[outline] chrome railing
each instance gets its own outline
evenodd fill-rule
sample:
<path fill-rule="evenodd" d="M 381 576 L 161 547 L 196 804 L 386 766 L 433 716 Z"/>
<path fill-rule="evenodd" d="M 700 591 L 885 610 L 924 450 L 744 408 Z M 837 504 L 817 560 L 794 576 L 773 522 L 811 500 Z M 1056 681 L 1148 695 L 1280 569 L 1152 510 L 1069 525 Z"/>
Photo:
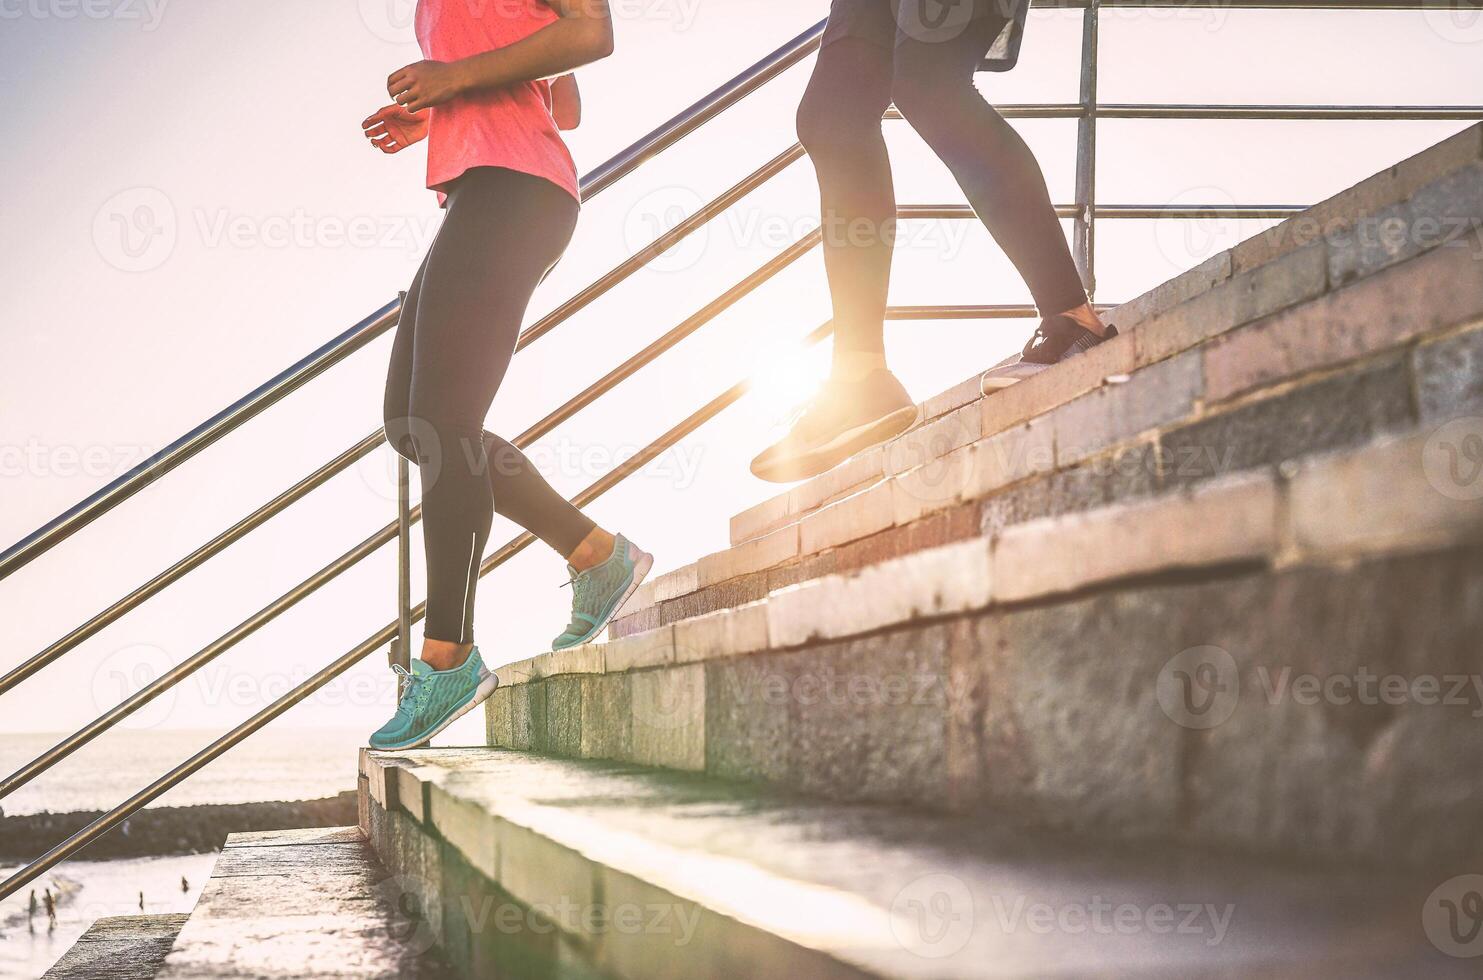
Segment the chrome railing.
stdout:
<path fill-rule="evenodd" d="M 398 517 L 259 611 L 1 781 L 0 799 L 24 785 L 392 540 L 398 541 L 398 616 L 338 659 L 0 884 L 0 897 L 7 896 L 74 854 L 375 651 L 390 644 L 393 658 L 405 662 L 410 629 L 425 614 L 425 604 L 411 605 L 409 532 L 421 509 L 411 505 L 409 465 L 398 459 Z M 1210 217 L 1280 219 L 1302 210 L 1296 205 L 1099 205 L 1095 192 L 1097 122 L 1102 119 L 1469 120 L 1483 118 L 1481 106 L 1411 106 L 1098 104 L 1098 7 L 1216 6 L 1230 8 L 1415 9 L 1422 3 L 1301 0 L 1295 3 L 1224 0 L 1052 0 L 1035 5 L 1082 9 L 1083 33 L 1079 102 L 999 106 L 1005 117 L 1077 119 L 1078 129 L 1074 201 L 1056 208 L 1059 215 L 1072 221 L 1072 247 L 1090 294 L 1095 292 L 1095 221 Z M 1 581 L 390 329 L 400 313 L 396 299 L 0 554 Z M 0 696 L 217 555 L 382 445 L 384 436 L 377 430 L 54 643 L 0 677 Z M 599 194 L 816 51 L 824 25 L 821 21 L 583 177 L 584 200 Z M 523 449 L 547 434 L 786 269 L 821 241 L 817 228 L 793 243 L 706 305 L 520 434 L 513 442 Z M 520 333 L 517 352 L 557 327 L 800 160 L 804 151 L 795 143 Z M 744 380 L 731 386 L 573 498 L 578 507 L 594 501 L 741 398 L 750 384 Z M 892 320 L 1028 317 L 1035 309 L 1022 305 L 893 306 L 887 313 Z M 898 210 L 901 220 L 961 220 L 975 216 L 966 205 L 905 205 Z M 522 533 L 495 550 L 480 565 L 481 577 L 522 551 L 534 538 Z M 830 334 L 827 322 L 801 341 L 814 344 Z"/>

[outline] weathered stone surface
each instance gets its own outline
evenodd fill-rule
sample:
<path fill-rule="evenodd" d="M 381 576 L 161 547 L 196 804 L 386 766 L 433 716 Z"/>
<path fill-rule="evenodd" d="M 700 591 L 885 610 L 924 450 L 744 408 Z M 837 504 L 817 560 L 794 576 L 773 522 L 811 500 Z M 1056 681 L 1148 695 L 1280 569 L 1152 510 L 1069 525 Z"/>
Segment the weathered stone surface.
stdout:
<path fill-rule="evenodd" d="M 1230 277 L 1233 271 L 1232 252 L 1226 249 L 1178 276 L 1159 285 L 1112 311 L 1107 320 L 1118 327 L 1124 335 L 1155 315 L 1184 303 Z"/>
<path fill-rule="evenodd" d="M 1154 316 L 1131 333 L 1135 343 L 1135 360 L 1138 365 L 1146 365 L 1172 357 L 1233 328 L 1322 295 L 1327 289 L 1327 244 L 1320 240 L 1275 258 L 1249 271 L 1237 273 L 1190 300 Z"/>
<path fill-rule="evenodd" d="M 1305 303 L 1227 335 L 1205 349 L 1206 395 L 1212 402 L 1307 372 L 1330 368 L 1472 320 L 1483 314 L 1483 250 L 1474 234 L 1467 243 L 1460 242 L 1437 249 L 1312 302 Z"/>
<path fill-rule="evenodd" d="M 605 663 L 608 672 L 618 672 L 668 664 L 674 662 L 674 635 L 672 626 L 664 626 L 657 629 L 611 641 L 605 645 Z"/>
<path fill-rule="evenodd" d="M 704 665 L 698 663 L 661 669 L 634 672 L 630 678 L 632 717 L 632 759 L 640 764 L 700 772 L 705 766 L 706 677 Z"/>
<path fill-rule="evenodd" d="M 981 516 L 982 533 L 993 535 L 1012 525 L 1036 519 L 1078 512 L 1118 502 L 1130 502 L 1150 496 L 1160 488 L 1157 446 L 1145 440 L 1073 466 L 1048 473 L 994 493 L 983 502 Z"/>
<path fill-rule="evenodd" d="M 512 709 L 513 693 L 510 687 L 499 686 L 486 702 L 484 707 L 485 715 L 486 738 L 487 744 L 513 748 Z"/>
<path fill-rule="evenodd" d="M 891 489 L 889 483 L 881 483 L 809 515 L 801 521 L 801 552 L 811 554 L 892 526 L 893 514 Z"/>
<path fill-rule="evenodd" d="M 1371 446 L 1354 455 L 1307 461 L 1291 481 L 1289 510 L 1293 545 L 1301 554 L 1340 557 L 1364 553 L 1438 548 L 1483 537 L 1483 516 L 1478 475 L 1450 469 L 1446 434 L 1423 433 Z M 1449 448 L 1462 458 L 1462 441 L 1475 432 L 1470 428 Z"/>
<path fill-rule="evenodd" d="M 995 601 L 1012 602 L 1041 598 L 1102 583 L 1182 568 L 1193 568 L 1274 557 L 1279 549 L 1279 514 L 1277 489 L 1270 474 L 1256 473 L 1209 483 L 1191 492 L 1166 495 L 1146 501 L 1016 525 L 1005 530 L 996 541 L 992 557 Z"/>
<path fill-rule="evenodd" d="M 1129 332 L 1099 345 L 1084 354 L 1062 363 L 1007 388 L 994 392 L 982 400 L 981 434 L 988 436 L 1021 424 L 1077 397 L 1101 387 L 1109 377 L 1131 373 L 1134 368 L 1135 340 Z"/>
<path fill-rule="evenodd" d="M 1055 428 L 1056 465 L 1066 466 L 1098 455 L 1147 431 L 1187 417 L 1203 391 L 1202 363 L 1198 351 L 1190 351 L 1139 371 L 1130 383 L 1104 387 L 1081 397 L 1053 411 L 1048 417 Z"/>
<path fill-rule="evenodd" d="M 41 980 L 93 980 L 105 976 L 113 980 L 153 980 L 187 918 L 185 914 L 110 917 L 97 919 Z"/>
<path fill-rule="evenodd" d="M 552 863 L 580 862 L 527 885 L 547 897 L 583 894 L 591 878 L 591 908 L 607 926 L 599 930 L 549 907 L 534 920 L 516 913 L 497 920 L 491 916 L 516 899 L 496 883 L 468 871 L 452 854 L 445 861 L 445 891 L 460 898 L 444 942 L 467 951 L 473 975 L 560 976 L 598 974 L 668 978 L 746 976 L 981 976 L 986 962 L 1005 976 L 1034 977 L 1064 973 L 1068 962 L 1092 964 L 1111 975 L 1366 975 L 1468 976 L 1472 964 L 1444 956 L 1427 943 L 1414 921 L 1435 881 L 1394 877 L 1380 869 L 1352 875 L 1189 851 L 1175 844 L 1088 843 L 1026 830 L 998 815 L 932 816 L 899 808 L 822 803 L 710 779 L 493 752 L 457 772 L 470 799 L 499 798 L 534 839 L 506 849 L 533 876 Z M 948 935 L 900 910 L 910 901 L 935 901 L 947 921 L 967 924 Z M 1136 912 L 1121 930 L 1088 924 L 1098 907 L 1107 923 L 1118 908 Z M 1047 636 L 1076 643 L 1079 634 L 1049 620 Z M 1129 691 L 1088 690 L 1101 704 Z M 541 947 L 523 933 L 538 926 L 548 945 Z M 1128 758 L 1128 743 L 1115 742 L 1120 758 Z M 1181 639 L 1177 623 L 1161 635 Z"/>
<path fill-rule="evenodd" d="M 588 758 L 627 760 L 632 758 L 632 707 L 629 675 L 621 673 L 583 678 L 581 698 L 581 757 Z"/>
<path fill-rule="evenodd" d="M 1162 433 L 1159 440 L 1166 485 L 1183 485 L 1307 455 L 1359 445 L 1382 434 L 1408 426 L 1414 421 L 1407 365 L 1401 360 L 1392 359 L 1361 371 L 1333 376 L 1274 396 L 1247 403 Z"/>
<path fill-rule="evenodd" d="M 1475 328 L 1463 333 L 1420 345 L 1411 356 L 1420 421 L 1424 424 L 1435 424 L 1467 416 L 1483 416 L 1483 329 Z"/>
<path fill-rule="evenodd" d="M 567 676 L 552 676 L 546 680 L 546 714 L 548 734 L 544 750 L 555 754 L 570 757 L 580 757 L 582 742 L 582 676 L 571 675 Z"/>
<path fill-rule="evenodd" d="M 943 627 L 932 627 L 909 634 L 884 634 L 777 659 L 788 687 L 790 783 L 799 789 L 835 799 L 903 802 L 941 800 L 946 796 L 947 632 Z"/>
<path fill-rule="evenodd" d="M 447 976 L 447 966 L 431 944 L 434 936 L 428 924 L 407 915 L 405 898 L 418 890 L 402 879 L 388 874 L 364 841 L 357 844 L 333 843 L 235 847 L 229 841 L 194 911 L 181 930 L 158 976 L 172 980 L 207 976 L 230 978 L 370 977 L 427 978 Z"/>
<path fill-rule="evenodd" d="M 789 694 L 786 676 L 778 667 L 787 660 L 776 657 L 742 657 L 706 663 L 706 771 L 722 778 L 740 780 L 762 780 L 777 783 L 787 783 L 789 774 Z"/>
<path fill-rule="evenodd" d="M 975 620 L 973 633 L 983 693 L 980 790 L 984 803 L 1038 824 L 1101 834 L 1116 828 L 1119 835 L 1168 837 L 1177 827 L 1180 782 L 1180 731 L 1158 711 L 1155 682 L 1159 668 L 1181 647 L 1167 637 L 1179 622 L 1158 614 L 1160 592 L 1139 592 L 1133 595 L 1108 595 L 1050 607 L 997 613 Z"/>

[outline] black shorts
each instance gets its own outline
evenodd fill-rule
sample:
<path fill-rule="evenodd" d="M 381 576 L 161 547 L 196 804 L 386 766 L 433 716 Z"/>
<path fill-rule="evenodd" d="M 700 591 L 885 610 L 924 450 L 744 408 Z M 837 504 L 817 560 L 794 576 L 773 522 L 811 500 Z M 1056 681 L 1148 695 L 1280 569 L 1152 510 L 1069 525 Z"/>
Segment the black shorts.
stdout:
<path fill-rule="evenodd" d="M 917 40 L 928 42 L 948 40 L 958 36 L 971 22 L 991 17 L 1002 19 L 1003 25 L 986 51 L 985 71 L 1007 71 L 1017 62 L 1029 0 L 833 0 L 822 44 L 826 45 L 844 37 L 860 38 L 890 50 L 904 41 Z"/>

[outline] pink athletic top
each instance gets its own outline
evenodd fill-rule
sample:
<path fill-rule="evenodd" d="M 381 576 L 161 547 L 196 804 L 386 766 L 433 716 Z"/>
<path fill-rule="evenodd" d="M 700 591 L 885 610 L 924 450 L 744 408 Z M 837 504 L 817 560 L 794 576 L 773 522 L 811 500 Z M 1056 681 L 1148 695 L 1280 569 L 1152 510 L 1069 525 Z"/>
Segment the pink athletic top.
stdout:
<path fill-rule="evenodd" d="M 493 165 L 546 178 L 581 199 L 575 165 L 552 116 L 550 83 L 542 80 L 468 94 L 429 109 L 427 187 L 439 191 L 441 201 L 446 185 L 472 167 Z M 554 22 L 559 16 L 541 0 L 419 0 L 416 12 L 416 33 L 425 58 L 438 61 L 454 61 L 513 44 Z"/>

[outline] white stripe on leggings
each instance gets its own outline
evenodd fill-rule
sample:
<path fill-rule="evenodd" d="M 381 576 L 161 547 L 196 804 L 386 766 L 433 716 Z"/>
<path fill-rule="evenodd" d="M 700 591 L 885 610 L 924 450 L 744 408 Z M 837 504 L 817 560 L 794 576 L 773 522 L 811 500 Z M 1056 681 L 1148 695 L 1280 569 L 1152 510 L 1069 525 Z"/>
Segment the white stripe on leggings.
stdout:
<path fill-rule="evenodd" d="M 474 578 L 475 561 L 477 553 L 477 532 L 471 532 L 471 551 L 467 576 L 460 632 L 458 642 L 464 642 L 462 638 L 466 634 L 471 592 Z"/>

